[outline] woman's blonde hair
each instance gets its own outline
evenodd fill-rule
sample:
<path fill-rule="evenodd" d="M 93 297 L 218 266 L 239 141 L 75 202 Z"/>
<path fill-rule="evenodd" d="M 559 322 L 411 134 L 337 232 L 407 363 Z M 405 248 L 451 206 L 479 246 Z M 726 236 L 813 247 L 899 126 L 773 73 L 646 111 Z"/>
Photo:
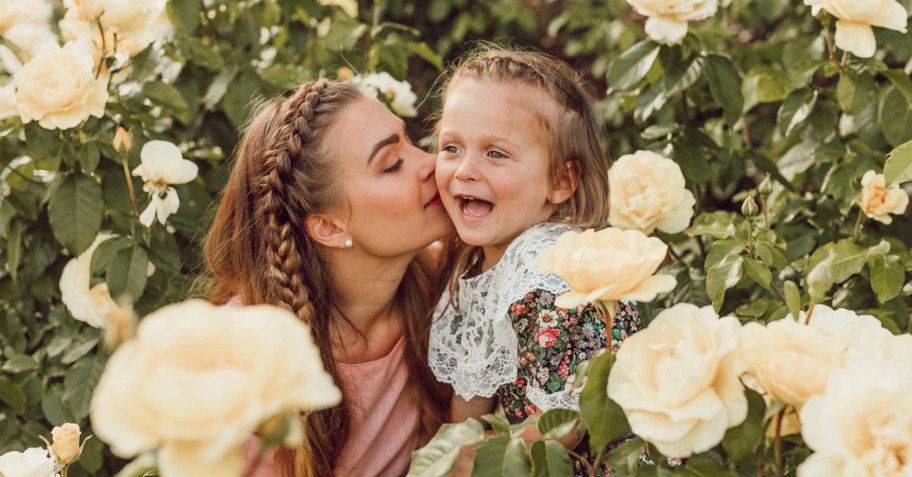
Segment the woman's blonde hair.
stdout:
<path fill-rule="evenodd" d="M 290 310 L 309 325 L 327 370 L 339 384 L 339 373 L 331 347 L 333 330 L 347 322 L 334 303 L 334 294 L 327 279 L 331 270 L 320 248 L 305 232 L 305 220 L 308 215 L 334 210 L 342 199 L 338 164 L 327 144 L 327 133 L 342 110 L 364 96 L 355 86 L 322 79 L 302 85 L 291 97 L 276 99 L 264 105 L 247 128 L 236 153 L 235 164 L 222 196 L 205 245 L 206 264 L 214 286 L 209 300 L 222 305 L 238 295 L 247 304 L 274 304 Z M 437 383 L 427 365 L 426 357 L 429 317 L 441 290 L 440 275 L 427 257 L 420 254 L 411 263 L 397 291 L 396 301 L 406 317 L 405 338 L 409 351 L 406 355 L 411 391 L 421 407 L 420 435 L 428 440 L 442 423 L 448 404 L 449 393 Z M 343 388 L 343 403 L 333 408 L 305 414 L 302 418 L 306 437 L 301 447 L 281 452 L 286 471 L 298 476 L 330 476 L 351 431 L 351 410 Z"/>

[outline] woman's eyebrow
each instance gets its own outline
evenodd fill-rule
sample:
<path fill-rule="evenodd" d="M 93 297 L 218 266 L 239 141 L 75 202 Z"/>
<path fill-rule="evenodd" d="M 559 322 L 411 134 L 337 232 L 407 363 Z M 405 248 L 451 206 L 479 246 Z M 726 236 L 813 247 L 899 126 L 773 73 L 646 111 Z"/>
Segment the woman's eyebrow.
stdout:
<path fill-rule="evenodd" d="M 372 150 L 369 156 L 367 163 L 369 165 L 379 151 L 384 147 L 388 145 L 398 143 L 400 139 L 400 135 L 395 133 L 380 141 L 374 145 Z"/>

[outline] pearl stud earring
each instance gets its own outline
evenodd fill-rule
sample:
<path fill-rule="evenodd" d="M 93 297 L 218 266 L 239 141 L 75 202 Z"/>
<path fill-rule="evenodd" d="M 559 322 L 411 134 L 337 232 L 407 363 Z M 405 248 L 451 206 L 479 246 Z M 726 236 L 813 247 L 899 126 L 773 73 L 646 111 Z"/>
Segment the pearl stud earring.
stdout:
<path fill-rule="evenodd" d="M 352 248 L 353 244 L 353 243 L 352 239 L 345 239 L 344 242 L 344 247 L 347 248 Z"/>

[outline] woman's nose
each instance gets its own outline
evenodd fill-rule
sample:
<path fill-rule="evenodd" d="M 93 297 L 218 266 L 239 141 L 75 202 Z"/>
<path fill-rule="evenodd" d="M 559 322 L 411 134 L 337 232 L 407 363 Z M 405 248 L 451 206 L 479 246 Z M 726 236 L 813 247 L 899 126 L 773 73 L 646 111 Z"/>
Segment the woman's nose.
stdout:
<path fill-rule="evenodd" d="M 421 180 L 433 180 L 436 168 L 436 154 L 429 153 L 420 148 L 417 153 L 419 162 L 418 174 Z"/>

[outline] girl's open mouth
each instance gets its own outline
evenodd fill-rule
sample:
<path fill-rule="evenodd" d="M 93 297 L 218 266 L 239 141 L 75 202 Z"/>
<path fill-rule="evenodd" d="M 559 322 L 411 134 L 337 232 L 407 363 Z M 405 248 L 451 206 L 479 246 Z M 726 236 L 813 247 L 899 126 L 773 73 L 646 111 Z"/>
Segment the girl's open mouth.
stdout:
<path fill-rule="evenodd" d="M 483 217 L 489 215 L 492 211 L 494 207 L 493 203 L 488 201 L 470 196 L 455 196 L 457 207 L 461 212 L 464 215 L 471 217 Z"/>

